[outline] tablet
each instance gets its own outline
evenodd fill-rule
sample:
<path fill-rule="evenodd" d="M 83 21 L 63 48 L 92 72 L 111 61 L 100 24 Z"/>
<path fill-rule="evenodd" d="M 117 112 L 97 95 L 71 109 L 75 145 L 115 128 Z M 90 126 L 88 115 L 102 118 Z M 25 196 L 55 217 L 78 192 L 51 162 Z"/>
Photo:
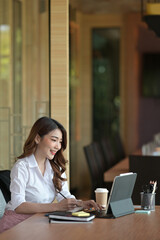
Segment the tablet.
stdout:
<path fill-rule="evenodd" d="M 108 202 L 107 209 L 101 216 L 97 214 L 96 217 L 101 218 L 107 218 L 111 217 L 114 218 L 122 216 L 129 214 L 134 213 L 134 208 L 131 196 L 132 196 L 133 191 L 137 175 L 136 173 L 127 173 L 125 174 L 121 174 L 120 176 L 116 176 L 114 179 Z"/>

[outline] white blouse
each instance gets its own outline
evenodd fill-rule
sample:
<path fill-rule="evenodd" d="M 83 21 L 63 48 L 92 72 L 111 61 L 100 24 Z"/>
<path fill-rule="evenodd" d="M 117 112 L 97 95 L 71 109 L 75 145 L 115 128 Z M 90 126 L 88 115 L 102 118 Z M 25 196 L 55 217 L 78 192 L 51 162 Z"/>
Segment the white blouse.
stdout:
<path fill-rule="evenodd" d="M 44 176 L 42 174 L 39 168 L 36 160 L 33 154 L 31 156 L 20 159 L 16 162 L 11 171 L 11 183 L 10 187 L 11 195 L 11 199 L 6 206 L 7 211 L 8 210 L 15 210 L 20 204 L 24 202 L 43 203 L 50 203 L 55 200 L 55 197 L 58 202 L 65 198 L 58 193 L 56 193 L 54 185 L 52 180 L 53 178 L 54 173 L 50 164 L 49 160 L 46 160 L 46 167 L 45 171 Z M 63 181 L 65 182 L 62 182 L 62 189 L 61 193 L 67 198 L 75 198 L 74 196 L 69 193 L 67 181 Z M 64 174 L 63 172 L 62 177 L 66 178 L 65 172 Z"/>

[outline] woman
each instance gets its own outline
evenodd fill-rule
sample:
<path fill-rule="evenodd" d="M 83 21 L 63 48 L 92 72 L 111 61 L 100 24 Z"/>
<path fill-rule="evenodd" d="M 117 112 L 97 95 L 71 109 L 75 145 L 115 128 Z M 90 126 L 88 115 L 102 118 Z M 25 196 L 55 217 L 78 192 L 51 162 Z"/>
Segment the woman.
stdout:
<path fill-rule="evenodd" d="M 60 123 L 53 119 L 46 117 L 42 117 L 35 122 L 25 143 L 22 155 L 19 156 L 17 161 L 11 171 L 11 183 L 10 187 L 11 195 L 11 201 L 7 204 L 4 219 L 8 214 L 6 213 L 17 213 L 19 219 L 20 214 L 22 214 L 22 220 L 29 216 L 23 214 L 30 214 L 43 212 L 62 211 L 71 210 L 78 206 L 85 208 L 95 207 L 94 208 L 99 210 L 99 206 L 92 200 L 86 201 L 79 201 L 69 192 L 65 173 L 67 160 L 66 162 L 62 152 L 66 149 L 67 141 L 66 131 Z M 56 198 L 57 202 L 52 203 Z"/>

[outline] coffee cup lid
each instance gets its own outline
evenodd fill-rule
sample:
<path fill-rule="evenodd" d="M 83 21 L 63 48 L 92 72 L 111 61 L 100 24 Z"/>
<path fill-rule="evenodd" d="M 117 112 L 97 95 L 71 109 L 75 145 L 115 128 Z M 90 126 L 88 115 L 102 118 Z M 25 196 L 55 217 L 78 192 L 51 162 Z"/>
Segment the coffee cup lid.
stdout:
<path fill-rule="evenodd" d="M 97 192 L 107 192 L 109 191 L 105 188 L 98 188 L 94 191 Z"/>

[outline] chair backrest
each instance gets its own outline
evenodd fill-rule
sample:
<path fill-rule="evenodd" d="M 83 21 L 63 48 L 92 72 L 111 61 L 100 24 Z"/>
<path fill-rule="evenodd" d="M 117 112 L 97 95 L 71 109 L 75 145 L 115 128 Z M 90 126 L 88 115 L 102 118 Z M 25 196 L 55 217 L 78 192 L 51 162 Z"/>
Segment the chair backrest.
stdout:
<path fill-rule="evenodd" d="M 157 187 L 156 196 L 156 205 L 160 205 L 160 186 L 159 188 L 160 180 L 160 156 L 150 156 L 134 155 L 130 155 L 129 158 L 129 171 L 137 173 L 137 178 L 134 189 L 132 199 L 134 204 L 140 204 L 140 192 L 144 191 L 143 190 L 142 186 L 149 184 L 150 181 L 157 181 L 158 189 Z"/>
<path fill-rule="evenodd" d="M 6 202 L 2 192 L 0 188 L 0 217 L 1 219 L 3 215 L 5 210 Z"/>
<path fill-rule="evenodd" d="M 112 139 L 115 151 L 115 154 L 117 162 L 125 158 L 126 156 L 124 148 L 122 141 L 122 140 L 119 133 L 117 132 L 118 133 L 114 134 L 113 139 Z"/>
<path fill-rule="evenodd" d="M 10 188 L 10 170 L 0 170 L 0 188 L 2 192 L 6 202 L 10 201 L 11 197 Z"/>
<path fill-rule="evenodd" d="M 108 166 L 108 169 L 113 166 L 116 162 L 114 152 L 112 146 L 110 142 L 107 138 L 103 138 L 101 141 L 101 143 L 103 154 Z"/>
<path fill-rule="evenodd" d="M 86 158 L 89 169 L 90 174 L 91 178 L 91 188 L 92 186 L 91 192 L 91 196 L 94 200 L 94 190 L 98 187 L 103 187 L 103 176 L 102 172 L 101 163 L 99 163 L 98 164 L 97 159 L 95 155 L 95 152 L 93 148 L 93 144 L 91 144 L 83 147 Z"/>
<path fill-rule="evenodd" d="M 84 147 L 84 151 L 88 165 L 92 180 L 96 180 L 94 179 L 98 178 L 99 174 L 99 168 L 97 164 L 97 159 L 96 161 L 95 153 L 94 153 L 92 144 L 85 146 Z"/>
<path fill-rule="evenodd" d="M 96 160 L 99 170 L 100 172 L 101 170 L 102 175 L 107 169 L 108 171 L 108 160 L 107 162 L 103 154 L 102 148 L 100 144 L 101 143 L 95 142 L 94 142 L 91 144 L 95 155 Z"/>

